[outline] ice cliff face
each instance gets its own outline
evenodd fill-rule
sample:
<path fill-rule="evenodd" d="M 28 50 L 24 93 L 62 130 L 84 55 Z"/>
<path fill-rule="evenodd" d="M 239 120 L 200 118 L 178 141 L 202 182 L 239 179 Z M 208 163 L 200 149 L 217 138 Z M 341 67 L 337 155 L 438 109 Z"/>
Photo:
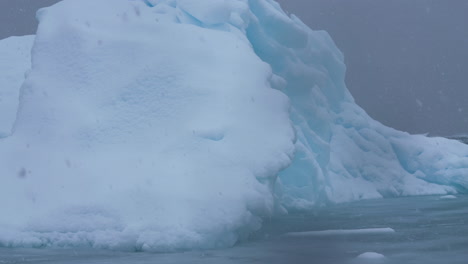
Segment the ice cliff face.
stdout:
<path fill-rule="evenodd" d="M 88 246 L 113 249 L 162 251 L 229 246 L 259 227 L 262 218 L 286 210 L 303 210 L 323 203 L 402 195 L 437 194 L 465 191 L 468 185 L 468 147 L 454 141 L 414 136 L 388 128 L 373 120 L 355 104 L 344 84 L 345 67 L 342 56 L 326 32 L 311 30 L 296 18 L 287 16 L 276 2 L 267 0 L 153 0 L 66 0 L 37 13 L 40 23 L 33 49 L 32 69 L 21 89 L 20 103 L 13 134 L 0 142 L 0 178 L 0 206 L 4 217 L 0 218 L 0 246 Z"/>
<path fill-rule="evenodd" d="M 11 37 L 0 41 L 0 138 L 10 135 L 15 118 L 19 100 L 19 89 L 25 78 L 25 74 L 31 65 L 31 50 L 35 36 L 25 36 L 23 37 Z"/>

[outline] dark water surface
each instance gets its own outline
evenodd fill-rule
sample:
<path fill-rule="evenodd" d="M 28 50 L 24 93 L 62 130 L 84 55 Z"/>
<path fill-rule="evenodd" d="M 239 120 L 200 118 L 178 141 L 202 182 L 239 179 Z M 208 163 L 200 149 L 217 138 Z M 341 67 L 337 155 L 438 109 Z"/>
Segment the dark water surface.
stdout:
<path fill-rule="evenodd" d="M 76 264 L 80 263 L 101 264 L 108 263 L 117 264 L 182 263 L 214 263 L 218 264 L 231 263 L 310 263 L 327 264 L 331 263 L 344 264 L 372 263 L 407 264 L 468 264 L 468 196 L 459 196 L 455 199 L 442 199 L 438 196 L 424 196 L 362 201 L 325 207 L 305 214 L 292 214 L 267 220 L 260 231 L 253 235 L 251 241 L 245 242 L 228 249 L 163 254 L 151 253 L 135 253 L 85 249 L 46 249 L 0 248 L 0 264 L 9 263 L 47 263 L 56 264 L 69 263 Z M 327 230 L 369 229 L 370 228 L 392 228 L 395 232 L 372 233 L 364 231 L 356 234 L 316 234 L 300 236 L 284 235 L 289 232 L 297 232 Z M 364 252 L 376 252 L 386 257 L 378 259 L 363 259 L 357 257 Z"/>

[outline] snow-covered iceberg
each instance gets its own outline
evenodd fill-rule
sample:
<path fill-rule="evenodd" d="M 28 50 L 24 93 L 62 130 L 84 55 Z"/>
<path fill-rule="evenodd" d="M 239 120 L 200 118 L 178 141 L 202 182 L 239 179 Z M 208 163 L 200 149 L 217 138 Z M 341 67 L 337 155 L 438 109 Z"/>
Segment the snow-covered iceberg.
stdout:
<path fill-rule="evenodd" d="M 0 246 L 82 246 L 123 250 L 165 251 L 230 246 L 260 227 L 262 219 L 287 210 L 302 210 L 326 203 L 402 195 L 445 194 L 465 191 L 468 186 L 468 147 L 455 141 L 414 136 L 388 128 L 373 120 L 355 103 L 344 83 L 345 68 L 342 55 L 326 32 L 311 30 L 296 17 L 285 14 L 273 0 L 66 0 L 38 12 L 40 22 L 32 52 L 32 68 L 21 88 L 20 103 L 12 135 L 0 141 L 0 209 Z"/>

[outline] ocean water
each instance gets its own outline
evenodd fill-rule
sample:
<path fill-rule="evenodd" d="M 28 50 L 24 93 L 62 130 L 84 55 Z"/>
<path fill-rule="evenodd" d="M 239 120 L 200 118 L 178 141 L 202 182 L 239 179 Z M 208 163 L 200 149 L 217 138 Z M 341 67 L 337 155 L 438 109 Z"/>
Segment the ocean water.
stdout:
<path fill-rule="evenodd" d="M 388 199 L 369 200 L 323 207 L 307 213 L 295 213 L 266 220 L 262 229 L 252 235 L 248 241 L 241 242 L 234 247 L 226 249 L 169 253 L 121 252 L 88 249 L 84 248 L 50 249 L 0 248 L 0 263 L 49 263 L 53 264 L 72 263 L 114 264 L 185 263 L 214 263 L 218 264 L 231 263 L 343 263 L 347 264 L 364 263 L 381 263 L 430 264 L 434 263 L 466 264 L 468 260 L 468 196 L 457 196 L 453 199 L 436 196 L 406 197 Z M 358 258 L 364 252 L 373 252 L 381 254 L 384 258 Z M 325 230 L 335 230 L 331 232 L 314 233 L 309 231 L 323 231 Z M 385 232 L 392 228 L 394 232 Z M 375 232 L 375 230 L 384 230 L 384 232 Z M 287 235 L 295 231 L 295 235 Z"/>

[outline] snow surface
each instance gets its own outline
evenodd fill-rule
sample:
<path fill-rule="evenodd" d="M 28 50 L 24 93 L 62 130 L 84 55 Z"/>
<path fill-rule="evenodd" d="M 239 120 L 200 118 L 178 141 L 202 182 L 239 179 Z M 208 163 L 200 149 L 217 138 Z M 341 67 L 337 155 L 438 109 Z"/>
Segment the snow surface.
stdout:
<path fill-rule="evenodd" d="M 40 22 L 32 52 L 32 70 L 23 84 L 13 134 L 0 142 L 1 177 L 0 194 L 0 246 L 63 247 L 80 246 L 121 250 L 167 251 L 231 246 L 260 227 L 262 218 L 292 210 L 305 210 L 325 203 L 406 195 L 447 194 L 467 191 L 468 183 L 468 146 L 452 140 L 411 135 L 388 128 L 373 120 L 355 103 L 344 83 L 345 66 L 342 55 L 326 32 L 311 30 L 295 16 L 290 17 L 272 0 L 249 1 L 245 0 L 66 0 L 38 12 Z M 17 70 L 24 73 L 25 67 Z"/>
<path fill-rule="evenodd" d="M 21 37 L 10 37 L 6 39 L 0 40 L 0 138 L 5 137 L 11 134 L 11 130 L 15 119 L 19 101 L 19 94 L 20 88 L 25 79 L 25 75 L 31 66 L 31 50 L 35 36 L 23 36 Z"/>

